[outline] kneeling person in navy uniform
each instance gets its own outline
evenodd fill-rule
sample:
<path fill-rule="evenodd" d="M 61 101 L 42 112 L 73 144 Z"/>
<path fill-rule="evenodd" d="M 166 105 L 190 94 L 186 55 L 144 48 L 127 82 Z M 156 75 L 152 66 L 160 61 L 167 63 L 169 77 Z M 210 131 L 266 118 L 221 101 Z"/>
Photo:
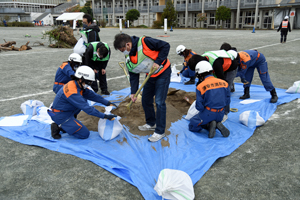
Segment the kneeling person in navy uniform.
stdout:
<path fill-rule="evenodd" d="M 228 129 L 221 123 L 224 115 L 224 107 L 230 103 L 230 90 L 227 82 L 219 78 L 215 78 L 212 74 L 213 69 L 210 63 L 206 61 L 201 61 L 197 63 L 195 70 L 197 76 L 199 80 L 197 84 L 196 93 L 196 109 L 200 112 L 191 119 L 189 125 L 189 130 L 193 132 L 200 132 L 203 128 L 209 130 L 208 138 L 214 138 L 216 131 L 216 127 L 224 137 L 228 137 L 230 133 Z"/>
<path fill-rule="evenodd" d="M 82 66 L 77 69 L 71 81 L 66 84 L 62 89 L 60 89 L 55 98 L 52 107 L 48 111 L 48 113 L 51 117 L 54 122 L 51 125 L 51 134 L 54 139 L 61 139 L 60 131 L 67 132 L 68 134 L 80 139 L 84 139 L 88 138 L 90 133 L 88 129 L 78 120 L 74 117 L 82 110 L 88 114 L 101 118 L 112 120 L 117 115 L 106 115 L 100 112 L 96 109 L 88 104 L 87 99 L 100 103 L 107 106 L 112 105 L 117 106 L 102 97 L 102 96 L 97 94 L 93 91 L 88 88 L 95 79 L 95 73 L 90 67 L 86 66 Z"/>

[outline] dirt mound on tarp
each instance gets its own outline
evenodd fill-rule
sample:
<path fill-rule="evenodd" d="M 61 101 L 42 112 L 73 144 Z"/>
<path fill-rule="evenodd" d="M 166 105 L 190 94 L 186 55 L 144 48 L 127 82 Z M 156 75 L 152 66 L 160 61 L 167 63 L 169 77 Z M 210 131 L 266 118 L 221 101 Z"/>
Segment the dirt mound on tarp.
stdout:
<path fill-rule="evenodd" d="M 142 136 L 149 135 L 153 133 L 153 131 L 139 131 L 138 126 L 145 124 L 145 117 L 144 112 L 140 98 L 136 103 L 133 103 L 131 107 L 130 112 L 128 112 L 127 106 L 130 102 L 130 98 L 128 96 L 118 107 L 112 111 L 112 113 L 121 117 L 120 123 L 127 126 L 132 134 Z M 196 98 L 195 92 L 186 92 L 178 89 L 175 93 L 167 96 L 166 104 L 167 106 L 166 125 L 166 134 L 169 135 L 170 133 L 167 129 L 169 129 L 172 122 L 175 122 L 182 118 L 183 115 L 186 115 L 189 108 L 191 104 Z M 98 131 L 98 124 L 99 118 L 87 114 L 82 112 L 78 115 L 78 119 L 90 130 L 94 131 Z M 95 106 L 95 108 L 101 112 L 105 113 L 105 107 Z M 177 89 L 171 88 L 170 87 L 169 93 Z M 155 108 L 156 111 L 156 105 Z"/>

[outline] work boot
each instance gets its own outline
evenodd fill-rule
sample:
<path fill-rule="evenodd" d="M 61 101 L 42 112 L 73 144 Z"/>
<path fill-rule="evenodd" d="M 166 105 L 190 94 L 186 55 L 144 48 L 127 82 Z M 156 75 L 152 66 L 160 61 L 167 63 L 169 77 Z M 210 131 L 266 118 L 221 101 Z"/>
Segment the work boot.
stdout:
<path fill-rule="evenodd" d="M 216 125 L 217 128 L 221 133 L 224 137 L 228 137 L 230 133 L 230 131 L 220 122 L 219 121 Z"/>
<path fill-rule="evenodd" d="M 67 133 L 64 129 L 60 128 L 60 131 L 64 132 L 62 133 Z"/>
<path fill-rule="evenodd" d="M 250 98 L 249 87 L 245 87 L 247 88 L 244 88 L 244 95 L 239 98 L 240 99 L 246 99 Z"/>
<path fill-rule="evenodd" d="M 51 126 L 51 134 L 54 139 L 60 139 L 61 137 L 60 133 L 60 129 L 58 125 L 56 123 L 52 123 Z"/>
<path fill-rule="evenodd" d="M 235 92 L 235 88 L 234 83 L 231 88 L 231 91 L 232 93 Z"/>
<path fill-rule="evenodd" d="M 275 88 L 271 91 L 270 90 L 271 97 L 272 95 L 270 102 L 271 103 L 276 103 L 278 99 L 278 98 Z"/>
<path fill-rule="evenodd" d="M 213 138 L 215 136 L 216 130 L 216 121 L 211 121 L 209 124 L 209 133 L 208 138 Z"/>
<path fill-rule="evenodd" d="M 106 95 L 110 95 L 110 93 L 106 90 L 102 90 L 101 94 Z"/>
<path fill-rule="evenodd" d="M 184 85 L 191 85 L 195 84 L 195 76 L 193 77 L 191 77 L 189 81 L 185 82 Z"/>

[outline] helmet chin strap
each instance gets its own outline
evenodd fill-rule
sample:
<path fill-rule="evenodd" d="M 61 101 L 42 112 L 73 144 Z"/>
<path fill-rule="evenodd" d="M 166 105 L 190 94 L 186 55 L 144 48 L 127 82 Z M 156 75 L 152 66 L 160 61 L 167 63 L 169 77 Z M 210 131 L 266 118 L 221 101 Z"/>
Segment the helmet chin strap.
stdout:
<path fill-rule="evenodd" d="M 78 82 L 82 90 L 83 89 L 84 91 L 84 88 L 82 84 L 84 82 L 82 78 L 78 80 Z M 81 81 L 80 82 L 80 80 L 81 80 Z"/>

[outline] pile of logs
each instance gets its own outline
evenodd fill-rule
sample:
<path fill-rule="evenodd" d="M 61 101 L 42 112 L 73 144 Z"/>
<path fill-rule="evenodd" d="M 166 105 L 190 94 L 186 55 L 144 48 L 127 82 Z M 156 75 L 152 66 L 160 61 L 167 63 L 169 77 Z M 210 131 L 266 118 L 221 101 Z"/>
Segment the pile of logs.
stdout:
<path fill-rule="evenodd" d="M 11 50 L 18 51 L 28 50 L 33 49 L 29 46 L 27 45 L 31 42 L 28 41 L 25 45 L 21 45 L 21 47 L 20 48 L 15 46 L 13 46 L 17 43 L 14 41 L 8 41 L 8 42 L 4 40 L 5 43 L 4 44 L 0 44 L 0 52 L 1 50 L 8 51 L 13 51 Z"/>

